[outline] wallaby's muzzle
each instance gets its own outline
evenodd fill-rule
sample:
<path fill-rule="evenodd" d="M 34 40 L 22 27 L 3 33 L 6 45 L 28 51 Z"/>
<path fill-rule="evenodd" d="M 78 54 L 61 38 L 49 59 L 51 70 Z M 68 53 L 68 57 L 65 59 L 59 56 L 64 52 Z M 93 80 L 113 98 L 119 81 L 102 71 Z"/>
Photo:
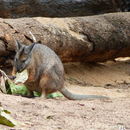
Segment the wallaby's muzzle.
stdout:
<path fill-rule="evenodd" d="M 8 75 L 9 80 L 10 79 L 13 80 L 17 77 L 16 76 L 12 76 Z"/>

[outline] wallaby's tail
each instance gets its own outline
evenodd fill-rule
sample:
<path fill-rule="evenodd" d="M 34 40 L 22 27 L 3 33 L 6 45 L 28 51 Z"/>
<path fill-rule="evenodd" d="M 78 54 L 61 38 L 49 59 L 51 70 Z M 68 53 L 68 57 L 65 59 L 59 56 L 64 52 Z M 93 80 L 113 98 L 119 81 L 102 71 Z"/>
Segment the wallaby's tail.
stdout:
<path fill-rule="evenodd" d="M 63 89 L 60 89 L 60 92 L 67 98 L 71 100 L 77 100 L 90 99 L 109 99 L 109 98 L 105 96 L 91 95 L 84 95 L 74 94 L 70 92 L 65 88 L 61 88 Z"/>

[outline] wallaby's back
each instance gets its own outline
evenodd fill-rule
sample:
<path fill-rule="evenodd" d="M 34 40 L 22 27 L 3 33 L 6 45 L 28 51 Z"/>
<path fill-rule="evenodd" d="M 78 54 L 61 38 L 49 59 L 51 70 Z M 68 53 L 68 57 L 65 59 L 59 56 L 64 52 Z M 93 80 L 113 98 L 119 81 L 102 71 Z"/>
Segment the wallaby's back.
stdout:
<path fill-rule="evenodd" d="M 37 44 L 33 47 L 32 52 L 32 58 L 35 58 L 36 61 L 34 62 L 38 61 L 38 67 L 43 67 L 44 70 L 49 71 L 50 71 L 51 68 L 55 67 L 59 70 L 57 70 L 61 75 L 59 76 L 63 76 L 64 74 L 64 70 L 63 65 L 60 59 L 53 50 L 46 46 L 41 44 Z"/>

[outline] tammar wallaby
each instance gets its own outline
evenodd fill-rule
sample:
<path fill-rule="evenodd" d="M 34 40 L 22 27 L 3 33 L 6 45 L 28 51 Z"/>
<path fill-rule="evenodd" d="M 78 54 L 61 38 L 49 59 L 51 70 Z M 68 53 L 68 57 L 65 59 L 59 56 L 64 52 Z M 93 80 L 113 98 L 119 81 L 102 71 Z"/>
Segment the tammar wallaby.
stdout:
<path fill-rule="evenodd" d="M 34 43 L 28 46 L 20 43 L 21 42 L 16 41 L 16 54 L 14 60 L 14 68 L 15 72 L 20 72 L 24 70 L 25 69 L 27 69 L 29 75 L 28 79 L 25 83 L 30 91 L 35 91 L 40 92 L 42 93 L 42 97 L 46 97 L 49 94 L 54 92 L 59 91 L 67 98 L 73 100 L 92 99 L 94 99 L 99 98 L 97 99 L 104 98 L 108 98 L 104 96 L 92 95 L 82 95 L 74 94 L 68 91 L 64 86 L 64 68 L 62 63 L 60 59 L 53 50 L 46 46 L 38 43 Z"/>

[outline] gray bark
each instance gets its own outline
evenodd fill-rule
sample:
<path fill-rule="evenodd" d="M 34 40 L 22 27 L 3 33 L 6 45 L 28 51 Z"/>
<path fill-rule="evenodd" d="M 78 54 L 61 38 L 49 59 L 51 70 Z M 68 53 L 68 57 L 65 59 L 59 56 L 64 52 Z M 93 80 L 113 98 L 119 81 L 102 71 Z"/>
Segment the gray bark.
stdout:
<path fill-rule="evenodd" d="M 28 16 L 29 17 L 35 16 L 54 17 L 66 17 L 79 16 L 83 16 L 99 14 L 103 13 L 114 12 L 120 11 L 122 7 L 123 1 L 124 0 L 0 0 L 0 17 L 7 18 L 13 18 L 24 17 Z"/>

